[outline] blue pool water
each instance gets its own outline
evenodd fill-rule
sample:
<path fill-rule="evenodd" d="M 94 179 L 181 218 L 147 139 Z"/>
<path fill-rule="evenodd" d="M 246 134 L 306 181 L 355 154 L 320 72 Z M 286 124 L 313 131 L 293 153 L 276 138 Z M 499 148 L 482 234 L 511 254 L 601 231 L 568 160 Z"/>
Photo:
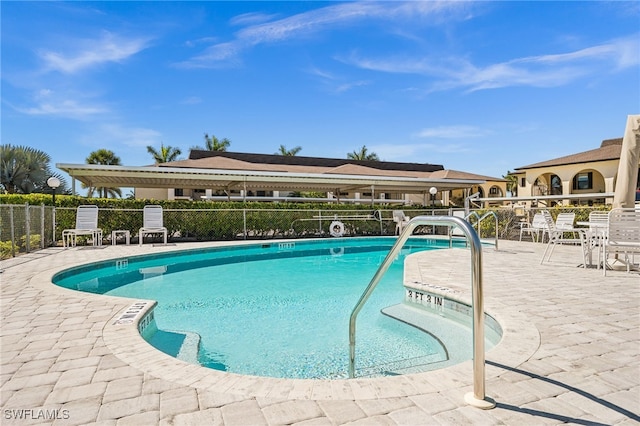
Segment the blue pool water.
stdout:
<path fill-rule="evenodd" d="M 352 238 L 315 241 L 301 241 L 183 251 L 113 260 L 66 270 L 54 276 L 54 283 L 63 287 L 96 293 L 140 299 L 156 300 L 155 323 L 145 337 L 154 346 L 174 356 L 190 352 L 195 362 L 208 367 L 242 374 L 297 378 L 335 378 L 348 376 L 348 321 L 352 309 L 394 242 L 394 238 Z M 396 373 L 408 366 L 428 366 L 447 360 L 447 352 L 439 340 L 418 329 L 383 315 L 380 309 L 402 302 L 404 295 L 402 280 L 404 256 L 411 252 L 448 246 L 448 242 L 413 238 L 406 245 L 358 317 L 357 342 L 358 376 Z"/>

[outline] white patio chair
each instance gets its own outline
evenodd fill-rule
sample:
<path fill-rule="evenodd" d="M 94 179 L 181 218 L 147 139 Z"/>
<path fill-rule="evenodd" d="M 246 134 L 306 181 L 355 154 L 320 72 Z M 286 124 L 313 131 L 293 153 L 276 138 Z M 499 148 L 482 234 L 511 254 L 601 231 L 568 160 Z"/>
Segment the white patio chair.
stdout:
<path fill-rule="evenodd" d="M 392 212 L 393 216 L 393 221 L 396 223 L 395 234 L 398 235 L 402 232 L 404 228 L 408 223 L 410 219 L 410 217 L 406 216 L 402 210 L 395 210 Z"/>
<path fill-rule="evenodd" d="M 63 243 L 63 247 L 75 247 L 77 242 L 77 237 L 81 235 L 87 235 L 91 236 L 93 246 L 100 246 L 102 242 L 102 230 L 98 226 L 98 206 L 94 205 L 82 205 L 77 208 L 75 228 L 63 230 L 62 235 Z"/>
<path fill-rule="evenodd" d="M 533 241 L 537 242 L 539 237 L 541 242 L 544 242 L 544 237 L 547 232 L 547 224 L 544 217 L 543 212 L 539 212 L 535 214 L 531 223 L 527 222 L 520 223 L 520 242 L 522 239 L 523 233 L 529 233 L 531 236 Z"/>
<path fill-rule="evenodd" d="M 574 229 L 575 213 L 573 212 L 567 212 L 565 213 L 559 213 L 556 218 L 555 224 L 557 230 L 562 231 L 562 237 L 566 231 L 572 233 L 573 238 L 575 238 L 575 227 Z"/>
<path fill-rule="evenodd" d="M 633 263 L 633 256 L 640 253 L 640 210 L 632 208 L 621 209 L 617 208 L 610 211 L 608 217 L 608 234 L 603 246 L 604 265 L 602 274 L 606 276 L 608 255 L 612 253 L 624 255 L 623 262 L 626 263 L 627 272 L 629 272 Z"/>
<path fill-rule="evenodd" d="M 162 206 L 156 205 L 146 205 L 143 209 L 143 225 L 139 230 L 139 245 L 143 244 L 144 234 L 157 234 L 162 233 L 164 238 L 164 244 L 167 245 L 167 228 L 163 224 L 163 210 Z"/>
<path fill-rule="evenodd" d="M 597 264 L 599 268 L 601 264 L 601 255 L 603 258 L 603 249 L 608 233 L 608 219 L 609 217 L 608 212 L 602 211 L 590 211 L 588 222 L 589 224 L 587 236 L 590 243 L 592 252 L 596 250 L 598 255 Z"/>
<path fill-rule="evenodd" d="M 565 238 L 563 233 L 567 232 L 567 229 L 558 229 L 550 213 L 546 210 L 542 212 L 548 229 L 549 239 L 540 263 L 542 264 L 545 260 L 550 261 L 551 256 L 556 245 L 560 244 L 575 245 L 580 244 L 582 250 L 583 260 L 583 267 L 587 269 L 587 259 L 590 254 L 590 246 L 587 242 L 586 229 L 574 228 L 568 232 L 578 233 L 578 238 Z"/>

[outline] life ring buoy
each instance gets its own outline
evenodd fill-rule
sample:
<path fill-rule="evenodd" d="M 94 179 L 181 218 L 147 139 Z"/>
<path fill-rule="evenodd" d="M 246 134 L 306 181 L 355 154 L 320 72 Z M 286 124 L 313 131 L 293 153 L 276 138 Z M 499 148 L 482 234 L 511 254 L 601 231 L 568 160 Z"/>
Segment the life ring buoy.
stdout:
<path fill-rule="evenodd" d="M 330 223 L 329 229 L 330 235 L 334 237 L 339 237 L 343 236 L 344 232 L 344 224 L 340 221 L 334 221 Z"/>

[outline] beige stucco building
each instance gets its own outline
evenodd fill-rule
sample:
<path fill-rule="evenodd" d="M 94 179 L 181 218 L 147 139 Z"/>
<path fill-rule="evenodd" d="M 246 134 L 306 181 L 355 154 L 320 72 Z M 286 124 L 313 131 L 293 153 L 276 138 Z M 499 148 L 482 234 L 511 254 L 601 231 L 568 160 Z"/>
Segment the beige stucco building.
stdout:
<path fill-rule="evenodd" d="M 558 204 L 562 205 L 579 204 L 612 204 L 612 197 L 604 195 L 614 193 L 622 146 L 622 138 L 604 140 L 599 148 L 550 160 L 516 168 L 513 174 L 517 177 L 517 197 L 539 197 L 557 196 L 553 199 L 540 199 L 538 204 L 550 206 Z M 590 194 L 601 193 L 602 197 L 594 197 L 586 199 L 575 199 L 556 197 L 561 195 L 582 194 Z M 537 205 L 536 200 L 526 201 L 527 205 Z M 640 190 L 640 181 L 636 187 Z"/>

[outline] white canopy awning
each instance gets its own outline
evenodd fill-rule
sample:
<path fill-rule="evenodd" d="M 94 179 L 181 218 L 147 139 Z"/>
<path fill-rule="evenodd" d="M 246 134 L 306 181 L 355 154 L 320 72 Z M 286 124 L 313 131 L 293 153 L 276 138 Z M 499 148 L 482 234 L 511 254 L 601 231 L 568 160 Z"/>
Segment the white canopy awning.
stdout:
<path fill-rule="evenodd" d="M 478 179 L 458 179 L 396 176 L 388 176 L 324 173 L 303 173 L 239 170 L 184 168 L 149 166 L 140 167 L 80 164 L 56 164 L 56 167 L 68 173 L 72 178 L 92 187 L 182 188 L 223 190 L 246 189 L 304 191 L 328 191 L 359 192 L 366 191 L 374 187 L 376 192 L 394 191 L 405 193 L 424 193 L 434 186 L 440 191 L 468 188 L 486 182 Z"/>

